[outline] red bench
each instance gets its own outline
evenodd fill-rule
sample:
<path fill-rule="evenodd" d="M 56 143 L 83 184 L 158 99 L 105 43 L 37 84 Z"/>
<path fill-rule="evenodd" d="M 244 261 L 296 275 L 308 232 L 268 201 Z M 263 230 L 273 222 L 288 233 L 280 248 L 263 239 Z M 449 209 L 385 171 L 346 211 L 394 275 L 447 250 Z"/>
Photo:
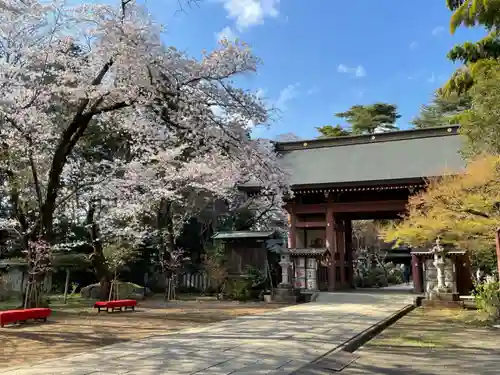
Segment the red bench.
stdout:
<path fill-rule="evenodd" d="M 111 311 L 122 311 L 122 307 L 123 309 L 124 307 L 125 311 L 129 308 L 133 311 L 134 311 L 137 304 L 137 300 L 114 300 L 112 301 L 99 301 L 94 304 L 94 308 L 97 308 L 99 313 L 100 313 L 102 309 L 106 309 L 106 313 L 107 311 L 109 314 L 109 309 L 111 309 Z"/>
<path fill-rule="evenodd" d="M 11 323 L 24 322 L 30 319 L 37 320 L 41 320 L 46 321 L 52 312 L 51 308 L 33 308 L 29 309 L 15 310 L 0 311 L 0 326 L 2 327 L 6 324 Z"/>

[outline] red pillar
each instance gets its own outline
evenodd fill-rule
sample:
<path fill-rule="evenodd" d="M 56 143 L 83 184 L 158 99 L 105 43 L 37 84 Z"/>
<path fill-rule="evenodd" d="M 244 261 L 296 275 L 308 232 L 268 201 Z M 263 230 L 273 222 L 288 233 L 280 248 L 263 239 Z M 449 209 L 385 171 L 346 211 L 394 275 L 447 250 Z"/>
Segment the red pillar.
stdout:
<path fill-rule="evenodd" d="M 411 255 L 412 259 L 412 272 L 414 288 L 414 293 L 418 293 L 419 294 L 423 292 L 423 289 L 421 277 L 421 263 L 417 255 L 413 254 Z"/>
<path fill-rule="evenodd" d="M 345 233 L 344 225 L 342 220 L 336 220 L 336 236 L 337 244 L 336 249 L 339 254 L 340 272 L 340 288 L 345 288 L 347 284 L 345 259 L 346 259 Z"/>
<path fill-rule="evenodd" d="M 354 279 L 353 258 L 354 258 L 352 242 L 352 222 L 350 219 L 344 221 L 345 237 L 345 245 L 347 265 L 348 269 L 347 278 L 347 283 L 350 288 L 354 288 Z"/>
<path fill-rule="evenodd" d="M 330 254 L 330 261 L 328 269 L 328 291 L 334 291 L 336 287 L 336 243 L 336 236 L 334 214 L 333 212 L 332 197 L 329 195 L 326 216 L 326 220 L 327 224 L 326 229 L 326 246 L 329 250 Z"/>
<path fill-rule="evenodd" d="M 288 239 L 288 249 L 292 249 L 296 248 L 296 241 L 297 237 L 296 232 L 296 216 L 292 206 L 289 210 L 288 221 L 289 226 Z"/>
<path fill-rule="evenodd" d="M 456 266 L 458 270 L 457 285 L 457 289 L 458 293 L 463 295 L 467 295 L 471 293 L 473 289 L 473 278 L 471 270 L 471 264 L 469 254 L 465 253 L 464 255 L 457 257 Z"/>

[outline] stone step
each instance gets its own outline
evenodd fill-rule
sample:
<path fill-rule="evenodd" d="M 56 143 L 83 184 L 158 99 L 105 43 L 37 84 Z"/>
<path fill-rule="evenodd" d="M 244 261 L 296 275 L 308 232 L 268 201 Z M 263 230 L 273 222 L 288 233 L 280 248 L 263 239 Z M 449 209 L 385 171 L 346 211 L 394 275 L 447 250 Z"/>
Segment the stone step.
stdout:
<path fill-rule="evenodd" d="M 445 308 L 464 308 L 464 302 L 462 301 L 436 300 L 423 299 L 422 302 L 422 307 L 427 308 L 440 308 L 438 309 Z"/>

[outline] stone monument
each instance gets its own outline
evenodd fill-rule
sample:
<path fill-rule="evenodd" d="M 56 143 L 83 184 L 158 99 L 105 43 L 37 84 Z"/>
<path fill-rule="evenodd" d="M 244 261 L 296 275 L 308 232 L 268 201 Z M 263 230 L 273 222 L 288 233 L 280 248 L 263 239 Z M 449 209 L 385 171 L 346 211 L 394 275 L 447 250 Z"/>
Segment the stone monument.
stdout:
<path fill-rule="evenodd" d="M 436 277 L 437 284 L 434 288 L 433 291 L 437 293 L 450 293 L 451 291 L 450 287 L 446 284 L 445 275 L 445 271 L 446 263 L 445 259 L 446 253 L 445 248 L 442 246 L 439 238 L 437 238 L 435 246 L 431 250 L 434 259 L 432 264 L 435 268 L 437 272 Z"/>
<path fill-rule="evenodd" d="M 287 249 L 283 249 L 281 254 L 281 258 L 279 264 L 281 268 L 282 274 L 282 280 L 278 287 L 283 288 L 291 288 L 292 286 L 290 280 L 290 275 L 289 271 L 291 270 L 292 262 L 290 261 L 290 257 L 289 252 Z"/>
<path fill-rule="evenodd" d="M 275 293 L 273 297 L 274 302 L 283 303 L 295 303 L 297 300 L 291 280 L 290 273 L 292 269 L 292 263 L 290 259 L 290 254 L 288 249 L 282 249 L 281 254 L 281 258 L 279 264 L 281 268 L 282 276 L 282 280 L 280 284 L 276 287 Z"/>
<path fill-rule="evenodd" d="M 453 264 L 449 258 L 447 258 L 447 252 L 445 248 L 441 243 L 441 239 L 437 237 L 435 245 L 430 252 L 433 257 L 426 262 L 426 291 L 427 297 L 424 305 L 427 306 L 445 305 L 448 307 L 460 306 L 460 301 L 458 293 L 456 293 L 456 277 Z"/>

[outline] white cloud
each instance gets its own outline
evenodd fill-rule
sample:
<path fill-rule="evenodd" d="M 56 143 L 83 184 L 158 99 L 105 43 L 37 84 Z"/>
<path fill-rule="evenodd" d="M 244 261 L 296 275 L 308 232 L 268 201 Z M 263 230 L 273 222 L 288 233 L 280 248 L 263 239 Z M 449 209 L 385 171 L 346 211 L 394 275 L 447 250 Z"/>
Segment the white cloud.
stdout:
<path fill-rule="evenodd" d="M 233 31 L 231 27 L 227 26 L 220 31 L 214 34 L 217 41 L 219 41 L 225 39 L 229 41 L 234 41 L 238 38 L 237 34 Z"/>
<path fill-rule="evenodd" d="M 414 50 L 418 48 L 419 44 L 417 41 L 414 41 L 410 43 L 409 48 L 412 50 Z"/>
<path fill-rule="evenodd" d="M 444 32 L 445 28 L 442 26 L 438 26 L 436 27 L 432 30 L 432 34 L 433 36 L 437 36 Z"/>
<path fill-rule="evenodd" d="M 343 64 L 340 64 L 336 70 L 340 73 L 351 74 L 357 77 L 362 77 L 366 76 L 366 72 L 365 68 L 361 65 L 359 65 L 356 67 L 350 67 Z"/>
<path fill-rule="evenodd" d="M 366 76 L 366 72 L 363 66 L 359 65 L 356 69 L 355 72 L 355 76 L 358 77 L 362 77 Z"/>
<path fill-rule="evenodd" d="M 227 14 L 228 18 L 235 20 L 237 28 L 241 31 L 255 25 L 262 24 L 266 18 L 276 18 L 279 14 L 279 8 L 280 0 L 218 0 L 222 2 Z"/>
<path fill-rule="evenodd" d="M 427 79 L 427 82 L 431 83 L 431 84 L 436 82 L 436 77 L 434 73 L 432 73 L 431 76 L 430 75 Z"/>
<path fill-rule="evenodd" d="M 299 95 L 299 93 L 298 89 L 300 85 L 300 83 L 295 83 L 297 84 L 291 84 L 286 87 L 282 89 L 275 103 L 276 107 L 283 111 L 287 110 L 288 108 L 287 104 Z"/>
<path fill-rule="evenodd" d="M 343 64 L 340 64 L 337 69 L 338 72 L 342 73 L 346 73 L 350 72 L 350 68 L 349 68 Z"/>
<path fill-rule="evenodd" d="M 312 95 L 316 94 L 320 91 L 318 87 L 314 86 L 310 88 L 306 91 L 306 95 Z"/>

